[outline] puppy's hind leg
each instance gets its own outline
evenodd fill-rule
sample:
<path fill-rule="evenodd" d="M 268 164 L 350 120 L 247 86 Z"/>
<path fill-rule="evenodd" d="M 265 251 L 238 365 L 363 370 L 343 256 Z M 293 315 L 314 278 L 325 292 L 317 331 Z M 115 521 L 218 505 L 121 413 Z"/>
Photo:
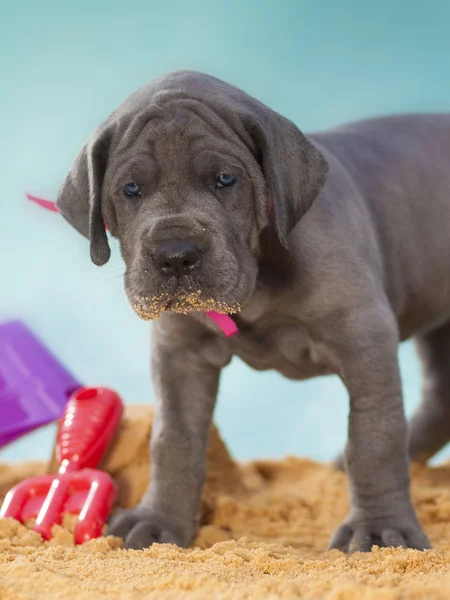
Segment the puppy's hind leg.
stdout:
<path fill-rule="evenodd" d="M 422 364 L 423 378 L 423 384 L 422 401 L 409 423 L 409 454 L 412 461 L 419 462 L 425 462 L 440 450 L 450 439 L 450 321 L 442 326 L 426 334 L 419 336 L 415 339 L 416 348 Z M 339 470 L 345 470 L 344 454 L 340 454 L 332 464 Z"/>
<path fill-rule="evenodd" d="M 422 364 L 424 381 L 423 386 L 423 395 L 421 404 L 409 423 L 409 452 L 412 461 L 425 462 L 440 450 L 450 439 L 450 321 L 437 329 L 418 337 L 415 341 Z"/>

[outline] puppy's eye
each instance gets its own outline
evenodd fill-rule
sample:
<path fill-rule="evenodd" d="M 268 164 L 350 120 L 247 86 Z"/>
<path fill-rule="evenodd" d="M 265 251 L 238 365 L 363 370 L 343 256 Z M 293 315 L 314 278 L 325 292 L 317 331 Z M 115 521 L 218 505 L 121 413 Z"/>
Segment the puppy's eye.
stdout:
<path fill-rule="evenodd" d="M 124 187 L 124 191 L 126 195 L 131 197 L 138 196 L 140 193 L 140 188 L 138 184 L 131 182 L 127 183 Z"/>
<path fill-rule="evenodd" d="M 228 187 L 233 185 L 236 183 L 236 179 L 234 176 L 226 174 L 220 174 L 216 182 L 216 186 L 220 188 L 224 187 Z"/>

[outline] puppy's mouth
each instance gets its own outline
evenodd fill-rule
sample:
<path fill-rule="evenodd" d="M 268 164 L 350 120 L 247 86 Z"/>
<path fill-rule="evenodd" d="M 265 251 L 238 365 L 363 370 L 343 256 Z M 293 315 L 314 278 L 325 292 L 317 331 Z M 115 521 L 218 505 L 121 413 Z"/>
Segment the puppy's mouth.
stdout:
<path fill-rule="evenodd" d="M 140 318 L 144 320 L 156 320 L 162 312 L 171 312 L 186 315 L 193 312 L 217 312 L 223 314 L 234 314 L 240 311 L 240 304 L 229 304 L 204 294 L 201 290 L 187 292 L 181 291 L 174 293 L 164 292 L 157 296 L 137 296 L 133 304 L 133 308 Z"/>

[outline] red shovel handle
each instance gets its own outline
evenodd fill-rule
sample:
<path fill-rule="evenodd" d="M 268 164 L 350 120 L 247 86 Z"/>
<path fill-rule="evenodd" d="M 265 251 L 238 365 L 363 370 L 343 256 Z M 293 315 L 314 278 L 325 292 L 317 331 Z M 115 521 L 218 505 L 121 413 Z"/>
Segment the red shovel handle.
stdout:
<path fill-rule="evenodd" d="M 75 541 L 79 544 L 100 535 L 116 495 L 116 487 L 111 477 L 105 473 L 93 469 L 100 461 L 119 425 L 123 410 L 123 404 L 118 394 L 106 388 L 81 388 L 72 395 L 66 407 L 57 436 L 56 455 L 60 465 L 59 474 L 54 478 L 49 475 L 24 481 L 10 490 L 0 511 L 0 517 L 12 517 L 23 521 L 37 513 L 35 528 L 46 540 L 51 538 L 53 525 L 60 522 L 64 511 L 79 513 L 75 530 Z"/>
<path fill-rule="evenodd" d="M 119 426 L 123 411 L 123 404 L 118 394 L 111 390 L 101 387 L 96 388 L 81 388 L 72 395 L 66 407 L 57 436 L 56 449 L 56 457 L 60 466 L 60 473 L 79 470 L 85 468 L 96 468 Z"/>

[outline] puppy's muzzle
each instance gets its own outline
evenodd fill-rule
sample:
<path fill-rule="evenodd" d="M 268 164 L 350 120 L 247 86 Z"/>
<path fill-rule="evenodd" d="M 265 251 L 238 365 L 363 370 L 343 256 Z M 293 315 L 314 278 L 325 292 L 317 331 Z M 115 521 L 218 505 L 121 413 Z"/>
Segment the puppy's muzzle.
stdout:
<path fill-rule="evenodd" d="M 156 249 L 154 255 L 155 262 L 161 272 L 168 276 L 182 277 L 189 274 L 198 266 L 200 259 L 200 249 L 194 242 L 186 240 L 178 240 L 180 241 L 167 242 L 159 245 Z"/>

